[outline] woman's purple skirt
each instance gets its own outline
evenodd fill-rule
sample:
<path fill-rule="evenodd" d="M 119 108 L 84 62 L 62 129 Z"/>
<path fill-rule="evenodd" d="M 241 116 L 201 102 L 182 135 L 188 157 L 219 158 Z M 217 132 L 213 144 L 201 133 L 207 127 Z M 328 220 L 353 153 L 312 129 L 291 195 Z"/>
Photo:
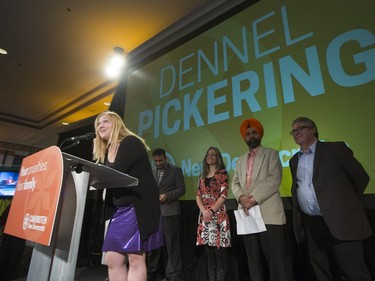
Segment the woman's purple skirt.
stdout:
<path fill-rule="evenodd" d="M 119 207 L 113 216 L 110 222 L 103 245 L 102 250 L 104 252 L 110 251 L 119 252 L 130 252 L 149 251 L 161 247 L 163 244 L 163 237 L 161 224 L 159 224 L 159 229 L 155 232 L 150 235 L 146 240 L 142 241 L 141 242 L 140 235 L 134 207 L 132 206 Z"/>

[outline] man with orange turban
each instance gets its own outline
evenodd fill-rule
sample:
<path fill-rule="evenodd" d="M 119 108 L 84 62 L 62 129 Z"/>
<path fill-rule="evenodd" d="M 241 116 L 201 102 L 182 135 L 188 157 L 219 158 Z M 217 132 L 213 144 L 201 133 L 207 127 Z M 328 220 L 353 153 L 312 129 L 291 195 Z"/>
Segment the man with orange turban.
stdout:
<path fill-rule="evenodd" d="M 240 127 L 240 132 L 243 138 L 244 139 L 245 139 L 246 133 L 249 127 L 252 127 L 258 134 L 260 138 L 263 138 L 264 133 L 264 129 L 262 125 L 257 119 L 253 118 L 250 118 L 243 121 Z"/>
<path fill-rule="evenodd" d="M 264 129 L 261 123 L 256 118 L 250 118 L 243 121 L 240 127 L 240 132 L 242 137 L 249 148 L 247 152 L 240 156 L 237 162 L 235 173 L 233 177 L 231 188 L 234 195 L 238 203 L 238 209 L 243 211 L 248 216 L 249 210 L 258 204 L 261 214 L 266 227 L 266 231 L 257 233 L 251 233 L 243 235 L 244 244 L 246 250 L 251 280 L 263 281 L 268 280 L 265 276 L 270 275 L 270 281 L 289 281 L 294 280 L 291 265 L 290 259 L 287 255 L 288 252 L 286 248 L 287 242 L 285 213 L 279 190 L 282 174 L 282 168 L 279 156 L 278 151 L 270 148 L 266 148 L 261 145 L 261 141 L 264 133 Z M 268 266 L 264 267 L 262 255 L 264 256 Z M 263 271 L 268 267 L 269 273 L 268 275 Z"/>

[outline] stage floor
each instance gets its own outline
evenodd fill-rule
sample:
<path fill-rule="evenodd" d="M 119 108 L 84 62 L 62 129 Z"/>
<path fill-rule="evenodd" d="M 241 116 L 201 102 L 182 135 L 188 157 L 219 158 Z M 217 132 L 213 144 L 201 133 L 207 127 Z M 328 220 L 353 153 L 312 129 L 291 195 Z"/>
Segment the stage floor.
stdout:
<path fill-rule="evenodd" d="M 93 268 L 87 267 L 77 268 L 76 271 L 74 281 L 103 281 L 106 279 L 107 275 L 107 268 L 105 265 Z M 25 278 L 20 278 L 13 281 L 23 281 L 27 280 L 27 277 L 23 277 Z"/>

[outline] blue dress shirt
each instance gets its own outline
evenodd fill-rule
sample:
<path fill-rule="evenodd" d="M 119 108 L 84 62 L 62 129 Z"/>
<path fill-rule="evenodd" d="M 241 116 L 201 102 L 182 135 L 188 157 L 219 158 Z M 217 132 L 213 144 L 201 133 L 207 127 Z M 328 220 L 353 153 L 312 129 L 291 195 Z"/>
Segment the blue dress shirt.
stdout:
<path fill-rule="evenodd" d="M 297 170 L 297 199 L 303 213 L 312 216 L 321 215 L 319 205 L 316 196 L 312 180 L 313 174 L 313 168 L 316 146 L 316 142 L 311 145 L 307 153 L 304 153 L 301 149 L 298 153 L 299 158 Z"/>

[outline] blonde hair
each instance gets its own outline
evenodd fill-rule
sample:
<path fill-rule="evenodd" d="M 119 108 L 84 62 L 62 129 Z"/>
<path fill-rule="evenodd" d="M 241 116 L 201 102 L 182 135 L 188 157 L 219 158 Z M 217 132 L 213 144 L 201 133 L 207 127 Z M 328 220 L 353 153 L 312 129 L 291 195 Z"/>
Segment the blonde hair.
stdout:
<path fill-rule="evenodd" d="M 128 136 L 133 136 L 138 138 L 145 146 L 146 150 L 150 150 L 144 139 L 140 137 L 128 129 L 126 127 L 121 117 L 116 113 L 112 111 L 104 111 L 96 117 L 94 124 L 95 131 L 96 137 L 93 142 L 93 160 L 97 163 L 104 163 L 106 154 L 108 149 L 113 146 L 119 145 L 122 140 Z M 99 118 L 104 115 L 109 117 L 112 123 L 112 131 L 109 139 L 105 140 L 100 137 L 98 130 L 98 126 Z"/>

